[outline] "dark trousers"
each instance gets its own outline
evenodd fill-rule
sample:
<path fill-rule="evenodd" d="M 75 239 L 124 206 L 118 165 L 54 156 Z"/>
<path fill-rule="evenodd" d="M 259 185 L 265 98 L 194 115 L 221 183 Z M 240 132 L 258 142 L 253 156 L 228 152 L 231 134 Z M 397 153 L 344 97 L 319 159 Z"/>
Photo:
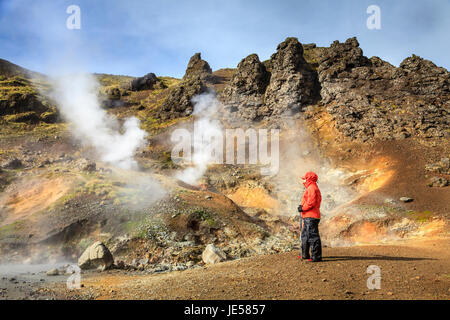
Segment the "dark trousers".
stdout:
<path fill-rule="evenodd" d="M 320 219 L 310 218 L 304 218 L 303 221 L 303 228 L 301 234 L 301 244 L 302 258 L 305 259 L 310 259 L 310 258 L 314 261 L 322 261 L 322 252 L 321 241 L 319 233 L 318 224 L 319 226 Z M 311 250 L 311 255 L 309 254 Z"/>

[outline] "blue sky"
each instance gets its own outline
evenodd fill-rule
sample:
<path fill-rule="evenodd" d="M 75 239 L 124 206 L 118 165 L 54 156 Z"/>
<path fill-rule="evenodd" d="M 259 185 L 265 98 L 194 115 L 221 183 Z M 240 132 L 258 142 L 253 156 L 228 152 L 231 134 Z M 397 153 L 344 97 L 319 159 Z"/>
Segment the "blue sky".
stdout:
<path fill-rule="evenodd" d="M 46 73 L 56 73 L 61 70 L 82 69 L 86 71 L 138 76 L 151 72 L 161 75 L 181 77 L 184 73 L 188 60 L 193 53 L 200 52 L 214 70 L 226 67 L 235 67 L 241 59 L 252 53 L 257 53 L 262 61 L 266 59 L 276 50 L 276 45 L 289 36 L 298 37 L 302 43 L 315 43 L 319 46 L 328 46 L 335 40 L 343 41 L 356 35 L 366 56 L 378 56 L 395 65 L 414 53 L 449 69 L 450 65 L 450 0 L 339 0 L 297 0 L 293 1 L 235 0 L 220 1 L 216 0 L 140 0 L 0 0 L 0 57 L 30 69 Z M 66 8 L 73 3 L 81 8 L 81 30 L 66 29 Z M 381 8 L 381 30 L 370 30 L 366 27 L 367 7 L 374 4 Z"/>

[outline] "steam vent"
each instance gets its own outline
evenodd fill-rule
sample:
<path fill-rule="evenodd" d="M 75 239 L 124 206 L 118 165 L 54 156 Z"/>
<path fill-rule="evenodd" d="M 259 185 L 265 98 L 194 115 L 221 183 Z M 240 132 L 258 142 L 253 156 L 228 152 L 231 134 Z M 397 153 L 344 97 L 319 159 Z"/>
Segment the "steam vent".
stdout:
<path fill-rule="evenodd" d="M 438 13 L 450 12 L 448 2 L 414 3 L 364 7 L 331 1 L 319 8 L 312 0 L 282 4 L 266 1 L 262 7 L 210 2 L 206 5 L 137 2 L 126 7 L 97 0 L 108 7 L 108 15 L 100 15 L 89 0 L 63 9 L 48 1 L 20 6 L 1 2 L 1 30 L 0 63 L 0 300 L 25 299 L 265 300 L 248 306 L 266 305 L 267 315 L 277 309 L 268 300 L 380 300 L 449 300 L 450 296 L 450 218 L 450 92 L 448 22 Z M 163 311 L 177 313 L 176 319 L 202 312 L 196 301 Z M 213 309 L 203 309 L 203 314 L 213 315 Z M 56 15 L 67 19 L 48 19 Z"/>

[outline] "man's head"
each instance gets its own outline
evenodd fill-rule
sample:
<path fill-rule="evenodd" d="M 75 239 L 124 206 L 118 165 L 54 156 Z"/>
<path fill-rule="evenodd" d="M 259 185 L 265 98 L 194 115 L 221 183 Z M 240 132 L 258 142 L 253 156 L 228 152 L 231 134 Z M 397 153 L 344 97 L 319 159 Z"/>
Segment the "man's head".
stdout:
<path fill-rule="evenodd" d="M 317 174 L 313 172 L 309 171 L 311 172 L 306 172 L 304 176 L 300 178 L 302 179 L 304 183 L 315 182 L 317 182 L 318 178 Z"/>

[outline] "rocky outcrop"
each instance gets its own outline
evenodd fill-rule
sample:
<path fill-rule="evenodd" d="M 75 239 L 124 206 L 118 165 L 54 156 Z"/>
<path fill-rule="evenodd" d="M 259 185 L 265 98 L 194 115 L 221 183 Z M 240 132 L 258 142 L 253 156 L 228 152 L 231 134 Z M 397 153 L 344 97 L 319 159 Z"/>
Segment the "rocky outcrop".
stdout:
<path fill-rule="evenodd" d="M 181 83 L 171 88 L 167 97 L 155 113 L 154 116 L 162 120 L 168 120 L 191 115 L 193 111 L 193 105 L 191 101 L 194 96 L 205 92 L 208 90 L 207 83 L 211 83 L 214 82 L 214 76 L 212 75 L 212 71 L 209 65 L 206 61 L 201 59 L 201 53 L 196 53 L 191 58 L 188 64 L 185 74 Z"/>
<path fill-rule="evenodd" d="M 105 270 L 112 266 L 114 262 L 113 256 L 109 250 L 103 243 L 98 241 L 93 244 L 85 250 L 83 254 L 80 257 L 78 261 L 78 266 L 82 269 L 93 269 L 97 268 L 98 269 Z"/>
<path fill-rule="evenodd" d="M 190 59 L 184 76 L 183 78 L 184 80 L 191 79 L 195 79 L 210 80 L 212 77 L 212 71 L 207 61 L 201 59 L 201 53 L 195 53 Z"/>
<path fill-rule="evenodd" d="M 263 63 L 262 64 L 256 54 L 251 54 L 239 63 L 236 71 L 233 75 L 229 85 L 225 87 L 222 96 L 226 98 L 228 108 L 230 112 L 236 112 L 237 117 L 250 120 L 254 120 L 257 118 L 259 109 L 263 104 L 264 95 L 270 79 L 270 75 Z"/>
<path fill-rule="evenodd" d="M 130 86 L 132 91 L 149 90 L 151 90 L 155 88 L 161 89 L 166 87 L 156 76 L 154 73 L 149 73 L 145 75 L 146 76 L 136 78 L 131 81 Z"/>
<path fill-rule="evenodd" d="M 336 122 L 336 128 L 349 138 L 364 141 L 372 138 L 389 139 L 403 139 L 413 135 L 418 135 L 426 138 L 446 136 L 449 125 L 448 117 L 449 103 L 449 74 L 445 69 L 436 67 L 432 62 L 415 56 L 405 59 L 397 68 L 377 57 L 369 59 L 363 55 L 356 38 L 350 38 L 344 43 L 335 42 L 328 48 L 322 49 L 317 70 L 321 87 L 322 103 Z"/>
<path fill-rule="evenodd" d="M 271 68 L 271 73 L 270 82 L 265 94 L 265 102 L 264 106 L 260 111 L 261 116 L 279 115 L 289 113 L 294 113 L 302 111 L 302 107 L 317 102 L 319 95 L 319 85 L 316 72 L 308 65 L 303 57 L 303 47 L 297 38 L 288 38 L 278 45 L 276 53 L 272 55 L 270 64 Z"/>
<path fill-rule="evenodd" d="M 171 89 L 167 97 L 160 108 L 156 112 L 155 117 L 165 120 L 188 116 L 192 114 L 193 110 L 193 106 L 191 100 L 195 95 L 200 94 L 207 91 L 207 87 L 203 81 L 198 79 L 190 79 L 183 82 Z"/>
<path fill-rule="evenodd" d="M 9 78 L 4 78 L 4 76 L 0 75 L 0 115 L 6 122 L 18 122 L 35 123 L 42 121 L 49 123 L 52 123 L 57 121 L 59 117 L 55 108 L 51 106 L 49 102 L 34 89 L 31 81 L 20 76 L 16 76 Z"/>
<path fill-rule="evenodd" d="M 321 92 L 322 102 L 326 104 L 332 101 L 341 99 L 341 96 L 346 94 L 350 88 L 354 87 L 354 80 L 360 78 L 364 75 L 369 75 L 370 72 L 368 68 L 370 64 L 369 60 L 363 56 L 363 53 L 356 38 L 352 38 L 343 43 L 339 43 L 339 41 L 335 41 L 320 59 L 320 63 L 318 68 L 319 80 L 321 84 Z"/>
<path fill-rule="evenodd" d="M 259 120 L 274 116 L 287 115 L 301 111 L 305 105 L 316 103 L 319 99 L 319 86 L 317 74 L 308 64 L 303 57 L 303 47 L 297 38 L 288 38 L 278 45 L 276 53 L 272 55 L 271 60 L 261 63 L 255 54 L 249 56 L 240 62 L 230 83 L 224 90 L 222 97 L 225 104 L 229 106 L 229 110 L 236 113 L 237 117 L 249 120 Z"/>

